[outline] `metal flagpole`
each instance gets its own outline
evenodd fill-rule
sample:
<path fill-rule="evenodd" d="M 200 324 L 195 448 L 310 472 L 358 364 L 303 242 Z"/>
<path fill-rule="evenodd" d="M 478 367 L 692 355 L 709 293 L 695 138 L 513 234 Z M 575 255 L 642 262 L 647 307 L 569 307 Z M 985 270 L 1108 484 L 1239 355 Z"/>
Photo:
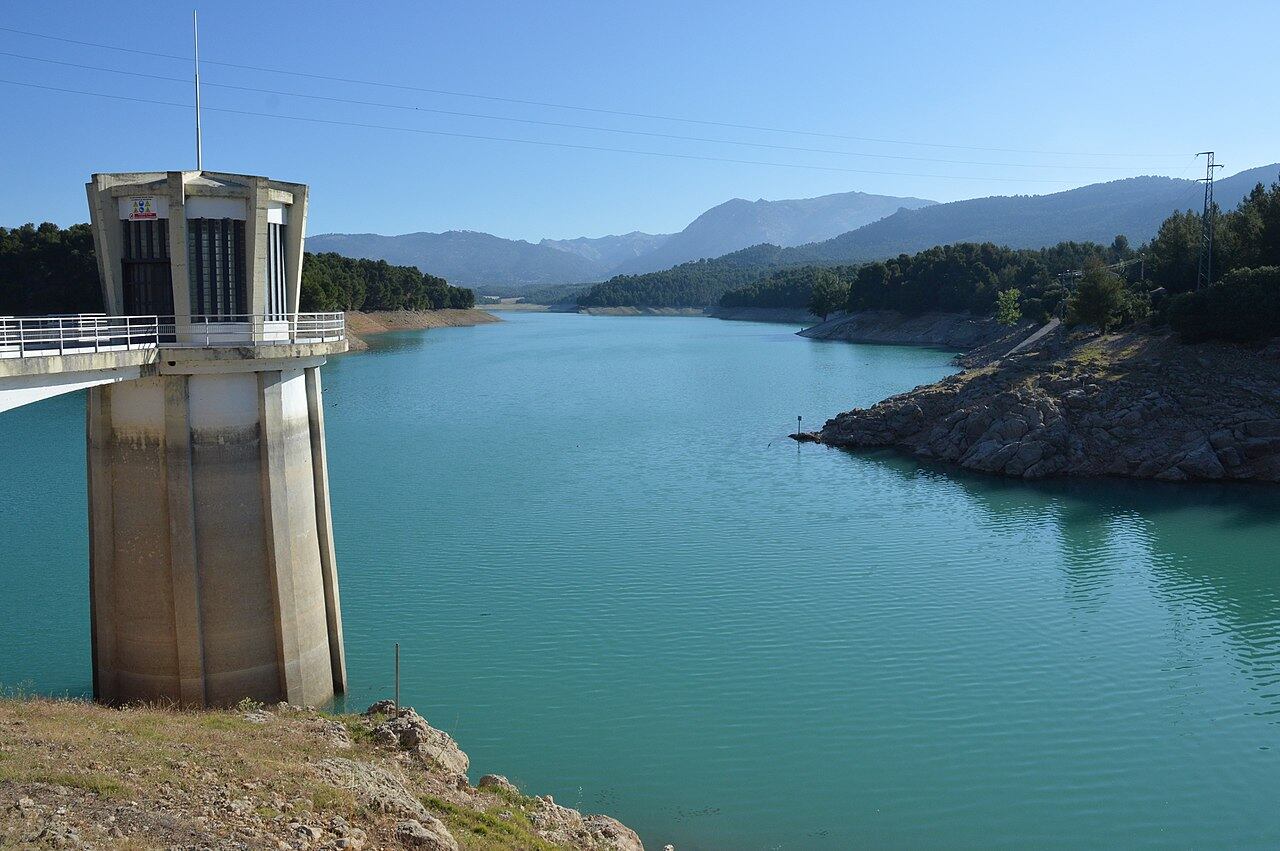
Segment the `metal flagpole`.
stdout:
<path fill-rule="evenodd" d="M 198 32 L 198 13 L 193 9 L 194 74 L 195 102 L 196 148 L 197 171 L 202 171 L 202 146 L 201 123 L 201 111 L 199 69 Z"/>

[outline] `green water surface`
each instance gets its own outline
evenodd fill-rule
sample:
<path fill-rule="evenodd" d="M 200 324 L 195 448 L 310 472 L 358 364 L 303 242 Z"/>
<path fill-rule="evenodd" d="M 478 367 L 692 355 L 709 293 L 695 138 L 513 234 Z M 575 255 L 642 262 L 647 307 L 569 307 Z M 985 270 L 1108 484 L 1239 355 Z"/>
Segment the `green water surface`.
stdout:
<path fill-rule="evenodd" d="M 1029 484 L 955 473 L 885 453 L 856 455 L 786 440 L 798 413 L 814 428 L 826 417 L 950 373 L 948 352 L 807 341 L 788 326 L 703 320 L 505 313 L 502 325 L 383 335 L 370 352 L 335 358 L 323 369 L 333 500 L 353 708 L 391 693 L 393 641 L 403 646 L 402 697 L 459 739 L 478 775 L 497 771 L 566 805 L 613 814 L 638 830 L 652 849 L 838 849 L 856 847 L 1280 846 L 1280 488 L 1196 486 L 1111 481 Z M 82 395 L 74 394 L 0 415 L 0 684 L 84 695 L 90 688 Z"/>

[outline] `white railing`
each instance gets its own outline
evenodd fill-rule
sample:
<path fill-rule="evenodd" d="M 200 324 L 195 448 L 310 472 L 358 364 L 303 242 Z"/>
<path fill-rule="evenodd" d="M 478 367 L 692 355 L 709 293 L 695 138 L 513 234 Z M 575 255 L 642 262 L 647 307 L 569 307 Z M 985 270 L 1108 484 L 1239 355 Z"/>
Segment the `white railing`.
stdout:
<path fill-rule="evenodd" d="M 163 341 L 162 346 L 189 347 L 251 346 L 287 343 L 300 343 L 340 341 L 345 338 L 345 316 L 342 312 L 326 313 L 213 315 L 194 315 L 189 321 L 179 320 L 175 329 L 175 342 Z"/>
<path fill-rule="evenodd" d="M 343 312 L 264 315 L 195 316 L 180 321 L 170 316 L 108 316 L 101 314 L 58 315 L 39 317 L 0 317 L 0 358 L 34 357 L 161 348 L 221 347 L 342 341 L 345 337 L 345 318 Z"/>
<path fill-rule="evenodd" d="M 6 358 L 59 355 L 63 354 L 157 348 L 163 338 L 173 334 L 173 319 L 153 316 L 108 316 L 101 314 L 77 314 L 36 317 L 0 317 L 0 358 Z"/>

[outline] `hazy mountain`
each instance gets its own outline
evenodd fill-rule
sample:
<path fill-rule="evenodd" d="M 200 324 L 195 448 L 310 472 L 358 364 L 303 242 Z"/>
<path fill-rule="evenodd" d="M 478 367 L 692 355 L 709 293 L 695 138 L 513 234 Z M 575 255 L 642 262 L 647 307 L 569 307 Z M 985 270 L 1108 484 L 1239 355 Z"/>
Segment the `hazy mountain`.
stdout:
<path fill-rule="evenodd" d="M 824 242 L 799 247 L 784 253 L 784 260 L 858 262 L 920 251 L 938 245 L 962 242 L 990 242 L 1015 248 L 1036 248 L 1064 241 L 1093 241 L 1108 244 L 1117 234 L 1124 234 L 1134 246 L 1153 238 L 1161 222 L 1175 210 L 1202 207 L 1202 184 L 1194 180 L 1151 176 L 1112 181 L 1041 196 L 997 196 L 940 204 L 916 210 L 904 210 Z M 1242 172 L 1215 182 L 1215 197 L 1222 208 L 1233 208 L 1259 182 L 1269 184 L 1277 179 L 1280 165 L 1270 165 Z"/>
<path fill-rule="evenodd" d="M 786 247 L 828 239 L 890 215 L 901 209 L 912 210 L 932 205 L 936 202 L 917 198 L 876 195 L 859 192 L 847 192 L 811 198 L 773 201 L 734 199 L 714 207 L 700 215 L 681 232 L 673 235 L 647 253 L 617 265 L 612 271 L 618 274 L 656 271 L 690 260 L 718 256 L 756 244 L 767 243 Z"/>
<path fill-rule="evenodd" d="M 306 250 L 313 252 L 332 251 L 349 257 L 383 259 L 393 264 L 412 265 L 457 285 L 482 288 L 486 286 L 515 287 L 599 280 L 606 269 L 598 262 L 573 252 L 519 240 L 510 240 L 474 231 L 450 231 L 443 233 L 422 232 L 393 236 L 373 234 L 321 234 L 306 237 Z"/>
<path fill-rule="evenodd" d="M 579 255 L 600 265 L 602 270 L 609 271 L 623 263 L 651 252 L 671 237 L 669 234 L 649 234 L 637 231 L 621 235 L 612 235 L 596 238 L 582 237 L 574 239 L 542 239 L 538 244 Z"/>
<path fill-rule="evenodd" d="M 762 242 L 796 245 L 836 235 L 904 208 L 915 208 L 935 202 L 851 192 L 810 199 L 748 202 L 737 198 L 704 212 L 680 233 L 655 235 L 639 232 L 595 238 L 545 239 L 536 244 L 471 231 L 423 232 L 394 236 L 328 233 L 307 237 L 306 248 L 313 252 L 333 251 L 346 256 L 383 259 L 396 264 L 414 265 L 460 286 L 489 287 L 491 291 L 514 292 L 532 286 L 600 281 L 623 271 L 664 269 L 686 260 L 716 256 Z"/>
<path fill-rule="evenodd" d="M 1203 195 L 1200 181 L 1162 177 L 1140 177 L 1092 185 L 1042 196 L 998 196 L 933 205 L 915 210 L 904 210 L 831 239 L 792 247 L 760 244 L 712 259 L 679 264 L 669 269 L 642 274 L 617 276 L 591 289 L 594 303 L 614 305 L 713 304 L 726 290 L 743 286 L 774 270 L 808 264 L 833 265 L 865 262 L 961 242 L 989 242 L 1015 248 L 1041 248 L 1065 241 L 1109 243 L 1121 233 L 1135 246 L 1152 239 L 1163 220 L 1176 210 L 1201 209 Z M 1221 179 L 1215 182 L 1215 197 L 1221 208 L 1232 209 L 1260 182 L 1267 186 L 1280 179 L 1280 164 L 1272 164 Z"/>

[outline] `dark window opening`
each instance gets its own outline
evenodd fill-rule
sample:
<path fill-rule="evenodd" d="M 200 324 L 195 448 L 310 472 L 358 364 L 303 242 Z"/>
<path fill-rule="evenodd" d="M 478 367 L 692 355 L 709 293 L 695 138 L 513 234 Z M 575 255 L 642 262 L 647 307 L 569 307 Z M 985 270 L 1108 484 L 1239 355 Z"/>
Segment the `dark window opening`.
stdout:
<path fill-rule="evenodd" d="M 144 221 L 122 221 L 124 242 L 122 265 L 122 284 L 125 314 L 168 316 L 174 313 L 167 220 L 157 219 Z"/>
<path fill-rule="evenodd" d="M 225 219 L 187 219 L 188 239 L 188 259 L 192 314 L 225 320 L 248 313 L 245 262 L 245 221 Z"/>

